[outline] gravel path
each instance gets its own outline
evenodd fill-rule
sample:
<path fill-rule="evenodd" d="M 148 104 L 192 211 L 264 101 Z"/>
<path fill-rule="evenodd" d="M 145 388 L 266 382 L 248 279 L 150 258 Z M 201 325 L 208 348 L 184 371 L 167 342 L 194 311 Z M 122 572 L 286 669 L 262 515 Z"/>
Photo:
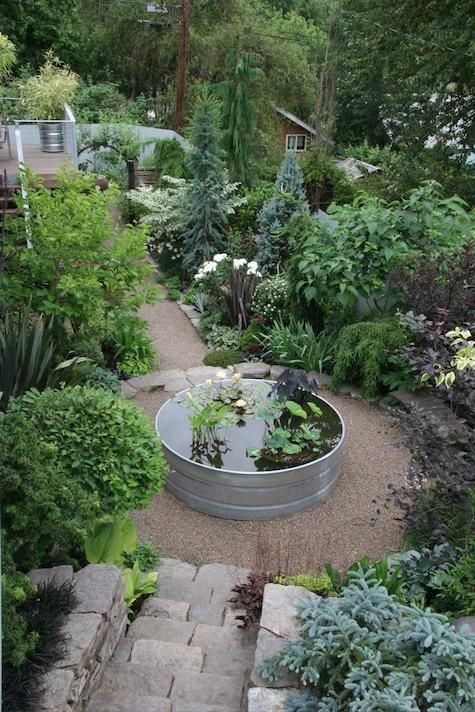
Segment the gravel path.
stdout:
<path fill-rule="evenodd" d="M 308 510 L 284 519 L 262 522 L 233 521 L 217 518 L 191 510 L 166 491 L 155 497 L 152 506 L 135 514 L 140 536 L 154 542 L 164 555 L 175 556 L 194 563 L 219 562 L 241 566 L 252 566 L 258 556 L 267 560 L 269 566 L 289 571 L 316 570 L 329 561 L 338 566 L 348 565 L 364 554 L 376 558 L 387 552 L 397 550 L 401 540 L 398 524 L 394 520 L 395 509 L 384 507 L 389 483 L 401 483 L 407 470 L 409 453 L 401 444 L 402 432 L 389 419 L 384 412 L 346 396 L 338 396 L 325 392 L 325 397 L 338 408 L 345 420 L 347 434 L 342 475 L 334 491 L 325 502 Z M 163 392 L 139 393 L 135 400 L 152 419 L 168 395 Z M 381 514 L 372 522 L 379 507 Z"/>
<path fill-rule="evenodd" d="M 178 368 L 185 369 L 202 365 L 202 360 L 208 350 L 195 329 L 186 316 L 180 309 L 177 303 L 166 299 L 160 302 L 150 305 L 143 305 L 138 314 L 149 322 L 149 332 L 156 350 L 160 357 L 160 370 L 165 370 Z"/>

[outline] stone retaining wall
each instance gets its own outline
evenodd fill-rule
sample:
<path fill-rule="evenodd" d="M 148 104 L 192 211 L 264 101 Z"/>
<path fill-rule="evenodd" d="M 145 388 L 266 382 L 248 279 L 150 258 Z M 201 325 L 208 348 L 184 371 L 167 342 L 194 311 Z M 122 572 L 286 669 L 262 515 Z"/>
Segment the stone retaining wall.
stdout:
<path fill-rule="evenodd" d="M 80 712 L 83 708 L 83 703 L 99 683 L 104 667 L 112 655 L 119 640 L 124 635 L 126 624 L 126 607 L 123 599 L 124 579 L 117 567 L 106 565 L 89 565 L 75 574 L 71 566 L 59 566 L 48 569 L 38 569 L 30 572 L 29 577 L 36 585 L 54 580 L 59 585 L 67 581 L 73 581 L 78 602 L 73 612 L 66 617 L 63 627 L 66 641 L 66 653 L 43 678 L 43 696 L 37 710 L 52 712 Z"/>

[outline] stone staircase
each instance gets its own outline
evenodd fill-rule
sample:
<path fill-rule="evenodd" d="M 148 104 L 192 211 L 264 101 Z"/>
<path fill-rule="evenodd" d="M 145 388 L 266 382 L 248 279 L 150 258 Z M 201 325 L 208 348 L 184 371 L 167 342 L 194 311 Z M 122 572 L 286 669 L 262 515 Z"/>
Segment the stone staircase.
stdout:
<path fill-rule="evenodd" d="M 86 712 L 246 712 L 248 680 L 254 664 L 257 632 L 238 629 L 237 612 L 228 601 L 232 596 L 231 589 L 236 583 L 245 581 L 249 570 L 221 564 L 209 564 L 199 567 L 174 559 L 161 559 L 159 571 L 159 587 L 157 593 L 146 600 L 138 616 L 130 626 L 126 636 L 119 643 L 112 658 L 105 668 L 99 687 L 90 699 L 86 708 Z"/>

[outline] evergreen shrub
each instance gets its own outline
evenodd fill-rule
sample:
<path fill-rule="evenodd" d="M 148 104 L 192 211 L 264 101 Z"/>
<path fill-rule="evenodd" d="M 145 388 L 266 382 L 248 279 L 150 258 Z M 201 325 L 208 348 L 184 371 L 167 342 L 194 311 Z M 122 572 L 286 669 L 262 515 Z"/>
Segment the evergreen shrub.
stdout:
<path fill-rule="evenodd" d="M 447 710 L 471 712 L 475 698 L 475 640 L 471 637 L 456 633 L 444 616 L 401 603 L 391 596 L 374 575 L 374 569 L 365 572 L 354 571 L 337 604 L 329 599 L 317 597 L 299 602 L 297 608 L 302 633 L 298 640 L 287 643 L 280 653 L 266 660 L 260 670 L 265 680 L 274 681 L 283 667 L 297 674 L 306 692 L 290 697 L 285 706 L 286 712 L 345 712 L 395 710 L 402 712 L 441 712 Z"/>

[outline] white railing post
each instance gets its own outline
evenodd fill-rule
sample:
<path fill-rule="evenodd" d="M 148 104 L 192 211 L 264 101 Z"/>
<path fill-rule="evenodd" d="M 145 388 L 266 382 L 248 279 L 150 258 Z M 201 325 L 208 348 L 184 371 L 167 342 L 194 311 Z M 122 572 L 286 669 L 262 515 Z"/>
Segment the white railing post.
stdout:
<path fill-rule="evenodd" d="M 28 199 L 26 188 L 24 186 L 24 175 L 25 167 L 23 147 L 20 125 L 18 121 L 15 121 L 15 138 L 17 153 L 17 158 L 19 166 L 19 172 L 18 170 L 20 188 L 24 206 L 24 215 L 27 238 L 27 245 L 28 249 L 32 249 L 33 245 L 31 239 L 31 230 Z"/>
<path fill-rule="evenodd" d="M 68 103 L 64 103 L 65 116 L 66 120 L 70 122 L 71 130 L 71 154 L 75 168 L 79 167 L 78 166 L 77 139 L 77 125 L 76 120 L 72 111 Z"/>

